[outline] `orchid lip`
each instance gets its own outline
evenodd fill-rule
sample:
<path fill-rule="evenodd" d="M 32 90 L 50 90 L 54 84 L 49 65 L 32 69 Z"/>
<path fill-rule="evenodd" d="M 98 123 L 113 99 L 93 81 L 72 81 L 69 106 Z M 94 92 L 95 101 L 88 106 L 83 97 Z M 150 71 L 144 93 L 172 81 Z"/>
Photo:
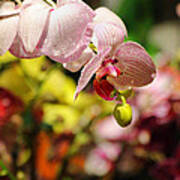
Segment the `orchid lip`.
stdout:
<path fill-rule="evenodd" d="M 114 87 L 109 83 L 108 82 L 108 81 L 104 79 L 100 81 L 98 81 L 95 79 L 93 83 L 94 88 L 97 94 L 101 97 L 106 100 L 111 101 L 116 99 L 116 96 L 112 96 L 112 94 L 114 91 Z"/>
<path fill-rule="evenodd" d="M 117 62 L 115 61 L 117 60 L 109 59 L 105 61 L 104 61 L 101 68 L 99 70 L 96 74 L 96 78 L 97 80 L 101 80 L 103 78 L 107 76 L 116 77 L 117 77 L 123 73 L 115 66 L 113 65 Z"/>

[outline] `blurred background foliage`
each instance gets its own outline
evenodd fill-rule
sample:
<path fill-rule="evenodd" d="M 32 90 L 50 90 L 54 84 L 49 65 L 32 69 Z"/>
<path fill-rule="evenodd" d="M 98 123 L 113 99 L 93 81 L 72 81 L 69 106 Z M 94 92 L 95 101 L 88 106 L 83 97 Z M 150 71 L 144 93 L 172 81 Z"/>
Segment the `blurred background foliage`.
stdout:
<path fill-rule="evenodd" d="M 135 90 L 135 96 L 128 101 L 133 106 L 133 121 L 131 125 L 126 128 L 119 127 L 111 115 L 115 106 L 115 102 L 106 102 L 96 95 L 92 87 L 92 82 L 74 103 L 73 97 L 79 73 L 71 73 L 67 71 L 59 64 L 52 61 L 46 57 L 41 57 L 33 59 L 17 59 L 8 52 L 4 55 L 0 57 L 0 168 L 0 180 L 16 179 L 21 180 L 54 180 L 58 179 L 67 180 L 93 179 L 114 180 L 118 179 L 123 180 L 176 180 L 180 179 L 180 146 L 179 142 L 180 136 L 179 132 L 180 126 L 180 22 L 176 13 L 176 7 L 179 1 L 173 0 L 86 0 L 86 2 L 94 8 L 104 6 L 108 7 L 119 15 L 125 23 L 127 27 L 129 36 L 126 40 L 131 40 L 136 41 L 143 45 L 151 55 L 158 68 L 158 75 L 153 84 L 144 88 Z"/>

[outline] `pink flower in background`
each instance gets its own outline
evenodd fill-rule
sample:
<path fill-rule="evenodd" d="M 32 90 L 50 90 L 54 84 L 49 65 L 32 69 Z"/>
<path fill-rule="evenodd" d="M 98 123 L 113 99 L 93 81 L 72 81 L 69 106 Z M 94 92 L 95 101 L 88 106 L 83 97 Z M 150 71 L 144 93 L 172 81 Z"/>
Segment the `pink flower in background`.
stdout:
<path fill-rule="evenodd" d="M 170 113 L 173 105 L 171 105 L 173 101 L 179 101 L 180 97 L 179 91 L 180 83 L 179 84 L 180 77 L 179 72 L 173 68 L 167 67 L 165 66 L 158 69 L 157 76 L 153 83 L 149 86 L 144 87 L 140 89 L 137 89 L 137 91 L 135 103 L 144 118 L 150 117 L 153 116 L 157 117 L 159 119 L 158 124 L 163 124 L 170 123 L 168 122 L 172 119 L 170 115 L 168 114 L 173 115 Z M 165 118 L 166 116 L 166 120 L 165 122 Z"/>
<path fill-rule="evenodd" d="M 133 118 L 132 122 L 127 128 L 123 128 L 118 125 L 120 124 L 118 124 L 113 116 L 108 116 L 104 118 L 98 122 L 96 124 L 94 127 L 94 131 L 93 131 L 96 138 L 99 138 L 105 140 L 118 142 L 116 141 L 130 141 L 136 137 L 136 131 L 134 131 L 135 124 L 136 124 L 138 119 L 137 118 L 138 115 L 135 108 L 133 106 Z"/>
<path fill-rule="evenodd" d="M 25 0 L 22 5 L 19 9 L 20 13 L 15 10 L 14 3 L 11 11 L 6 11 L 9 9 L 6 7 L 4 8 L 6 13 L 1 19 L 2 15 L 0 13 L 0 26 L 4 26 L 4 31 L 1 35 L 0 38 L 7 41 L 8 38 L 11 34 L 11 39 L 2 47 L 1 54 L 5 53 L 9 48 L 11 53 L 18 57 L 23 58 L 31 58 L 39 56 L 44 54 L 57 61 L 62 62 L 66 62 L 74 60 L 78 58 L 81 54 L 84 49 L 88 46 L 92 32 L 90 23 L 91 23 L 94 16 L 94 12 L 87 5 L 81 1 L 77 0 L 58 0 L 57 5 L 51 6 L 46 3 L 42 0 Z M 13 11 L 13 21 L 11 16 Z"/>
<path fill-rule="evenodd" d="M 139 87 L 143 86 L 152 82 L 155 76 L 156 70 L 151 58 L 142 46 L 137 43 L 133 42 L 128 42 L 122 43 L 127 33 L 125 26 L 120 18 L 106 8 L 100 8 L 95 11 L 97 15 L 94 20 L 94 32 L 92 40 L 93 44 L 97 47 L 97 55 L 95 53 L 84 58 L 84 62 L 87 63 L 82 71 L 78 84 L 75 95 L 76 98 L 79 93 L 87 84 L 93 75 L 96 73 L 96 78 L 94 83 L 95 89 L 100 96 L 107 100 L 114 100 L 110 95 L 113 89 L 114 88 L 118 89 L 130 87 Z M 85 64 L 82 63 L 82 58 L 75 63 L 75 70 L 81 67 Z M 74 71 L 74 67 L 71 62 L 70 67 L 68 63 L 64 65 L 68 70 Z M 106 92 L 105 89 L 109 89 Z"/>
<path fill-rule="evenodd" d="M 95 147 L 95 148 L 91 150 L 86 159 L 85 165 L 85 169 L 89 175 L 90 174 L 100 176 L 102 176 L 106 174 L 114 168 L 114 161 L 116 161 L 118 157 L 121 152 L 121 145 L 117 143 L 104 142 L 99 144 Z"/>

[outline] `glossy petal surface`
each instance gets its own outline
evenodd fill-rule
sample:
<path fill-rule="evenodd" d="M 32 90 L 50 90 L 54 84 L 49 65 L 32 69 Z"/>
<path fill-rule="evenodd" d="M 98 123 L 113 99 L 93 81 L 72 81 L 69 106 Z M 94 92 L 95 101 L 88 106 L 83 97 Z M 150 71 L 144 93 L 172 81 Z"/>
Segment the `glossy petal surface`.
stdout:
<path fill-rule="evenodd" d="M 118 26 L 122 29 L 123 29 L 124 35 L 127 35 L 127 31 L 125 25 L 121 19 L 114 13 L 108 9 L 104 7 L 101 7 L 95 10 L 96 16 L 94 19 L 94 23 L 96 24 L 103 23 L 112 23 L 117 25 Z"/>
<path fill-rule="evenodd" d="M 38 3 L 40 4 L 35 4 L 23 9 L 21 13 L 20 20 L 19 30 L 19 34 L 21 38 L 25 48 L 27 52 L 32 53 L 35 49 L 39 42 L 47 25 L 50 7 L 48 9 L 48 6 L 42 3 Z"/>
<path fill-rule="evenodd" d="M 94 34 L 97 40 L 97 44 L 98 50 L 100 50 L 104 49 L 108 47 L 112 47 L 112 52 L 116 47 L 117 46 L 123 42 L 124 38 L 124 33 L 122 28 L 114 24 L 110 23 L 100 23 L 102 24 L 97 24 L 94 29 Z"/>
<path fill-rule="evenodd" d="M 18 15 L 20 11 L 19 9 L 15 9 L 15 3 L 9 1 L 5 2 L 7 1 L 3 2 L 0 2 L 0 17 L 2 17 L 0 18 L 14 15 Z"/>
<path fill-rule="evenodd" d="M 14 39 L 17 33 L 18 23 L 19 18 L 18 13 L 15 9 L 12 9 L 15 7 L 13 3 L 8 2 L 6 3 L 2 3 L 0 7 L 0 32 L 1 30 L 0 37 L 0 55 L 4 54 L 10 47 L 13 42 Z"/>
<path fill-rule="evenodd" d="M 12 45 L 9 50 L 13 55 L 19 58 L 33 58 L 38 57 L 42 55 L 37 48 L 36 50 L 35 48 L 35 51 L 31 53 L 26 52 L 22 42 L 21 41 L 19 36 L 17 35 Z"/>
<path fill-rule="evenodd" d="M 122 87 L 127 87 L 129 86 L 134 87 L 138 87 L 146 85 L 152 82 L 155 77 L 156 69 L 155 71 L 155 66 L 151 58 L 142 46 L 137 43 L 133 42 L 128 42 L 121 44 L 115 53 L 115 56 L 118 61 L 116 65 L 120 70 L 123 74 L 116 78 L 110 77 L 108 77 L 108 81 L 118 89 Z"/>
<path fill-rule="evenodd" d="M 81 73 L 80 79 L 79 79 L 77 88 L 75 94 L 75 99 L 82 90 L 86 85 L 87 85 L 89 81 L 96 72 L 100 67 L 104 59 L 107 55 L 110 52 L 111 48 L 107 48 L 107 49 L 101 52 L 97 55 L 92 58 L 85 66 Z"/>
<path fill-rule="evenodd" d="M 90 41 L 90 39 L 92 35 L 92 30 L 90 26 L 89 25 L 92 21 L 94 14 L 92 10 L 86 6 L 85 6 L 80 3 L 71 3 L 60 7 L 51 12 L 49 25 L 47 37 L 44 44 L 43 48 L 43 52 L 47 55 L 54 60 L 59 62 L 64 63 L 75 60 L 79 58 L 82 52 L 88 45 Z"/>
<path fill-rule="evenodd" d="M 59 7 L 69 3 L 78 2 L 84 3 L 81 1 L 83 0 L 57 0 L 57 6 Z"/>
<path fill-rule="evenodd" d="M 83 52 L 79 59 L 68 63 L 65 63 L 63 64 L 64 68 L 65 68 L 72 72 L 76 72 L 80 70 L 83 65 L 84 65 L 93 57 L 93 53 L 91 49 L 89 48 L 88 48 L 84 51 Z"/>

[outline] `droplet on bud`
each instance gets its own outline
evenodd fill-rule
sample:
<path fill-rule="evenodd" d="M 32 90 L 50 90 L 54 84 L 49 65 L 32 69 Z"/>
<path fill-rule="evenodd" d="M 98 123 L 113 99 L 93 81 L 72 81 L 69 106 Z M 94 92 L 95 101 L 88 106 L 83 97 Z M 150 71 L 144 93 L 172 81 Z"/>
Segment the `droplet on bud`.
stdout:
<path fill-rule="evenodd" d="M 126 103 L 125 104 L 123 103 L 121 104 L 117 104 L 114 110 L 113 114 L 117 122 L 121 127 L 125 127 L 129 125 L 131 123 L 132 119 L 132 109 L 130 105 Z"/>

